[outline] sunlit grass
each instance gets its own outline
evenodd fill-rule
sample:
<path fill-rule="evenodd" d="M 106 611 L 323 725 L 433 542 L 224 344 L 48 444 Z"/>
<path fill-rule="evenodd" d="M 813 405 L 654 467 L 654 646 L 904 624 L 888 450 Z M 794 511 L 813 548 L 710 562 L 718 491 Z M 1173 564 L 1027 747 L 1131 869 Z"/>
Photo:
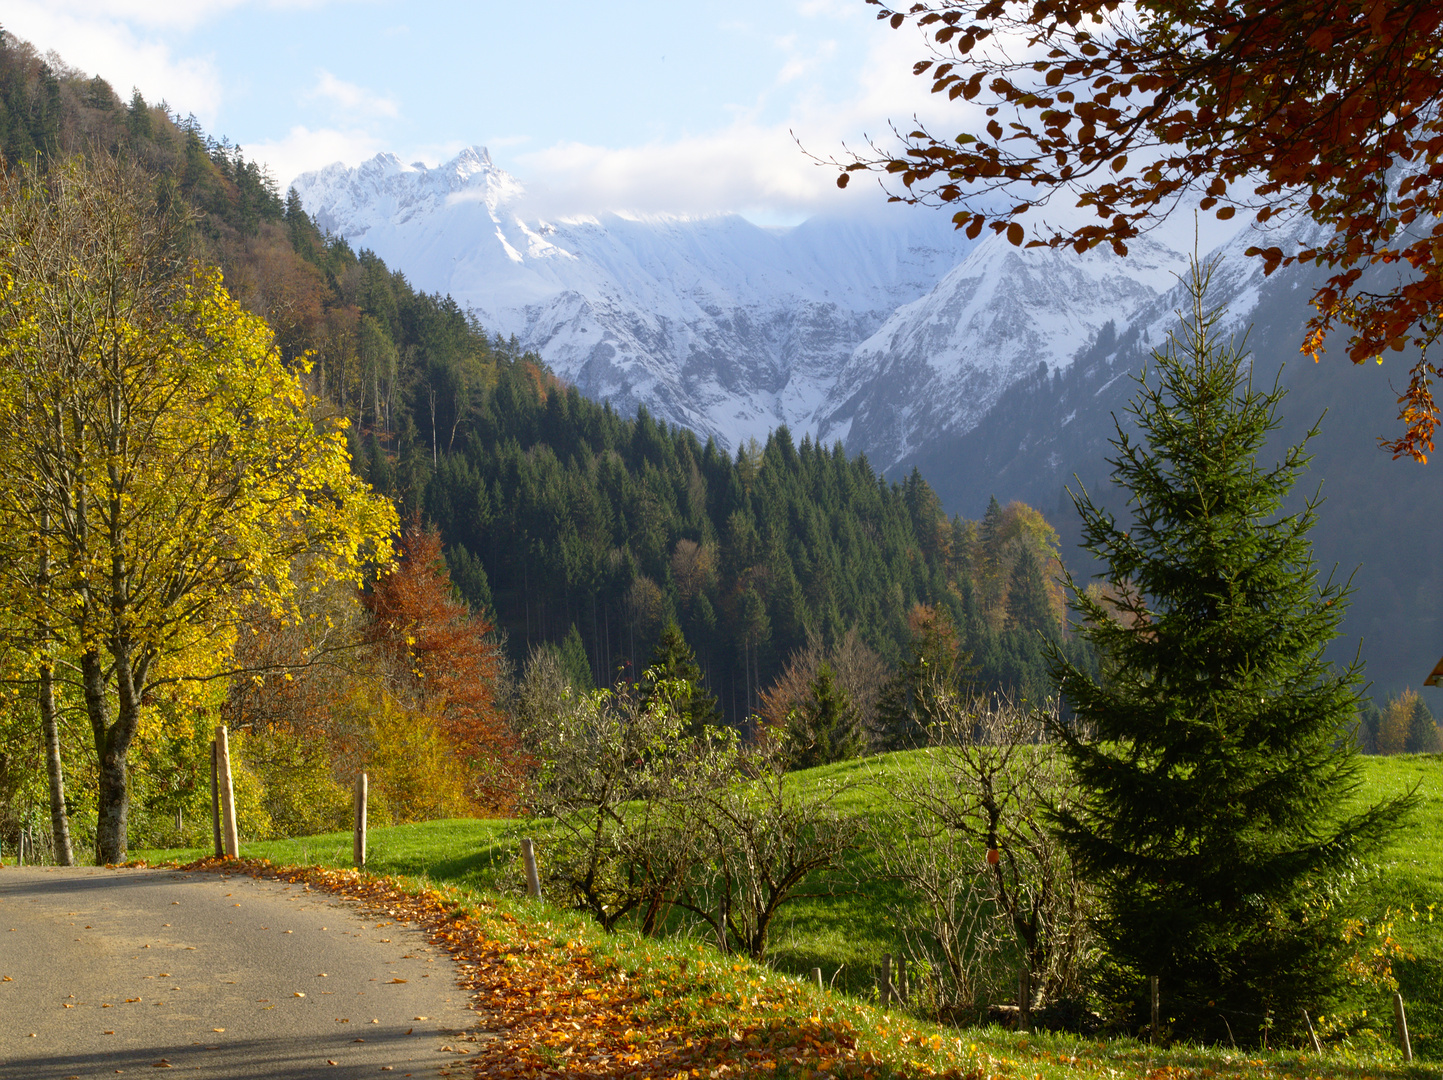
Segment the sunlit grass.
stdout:
<path fill-rule="evenodd" d="M 1405 830 L 1379 857 L 1364 886 L 1361 908 L 1377 919 L 1391 909 L 1397 939 L 1414 955 L 1394 965 L 1408 1009 L 1416 1054 L 1425 1059 L 1443 1058 L 1443 756 L 1363 759 L 1363 784 L 1354 799 L 1362 806 L 1417 788 L 1420 804 Z M 864 880 L 873 855 L 866 847 L 849 858 L 849 869 L 808 887 L 814 894 L 785 907 L 774 928 L 769 959 L 775 970 L 803 977 L 819 966 L 829 984 L 852 995 L 850 1009 L 869 996 L 882 955 L 904 951 L 891 912 L 907 902 L 897 885 Z M 424 882 L 461 886 L 474 897 L 496 898 L 498 887 L 518 891 L 517 842 L 526 829 L 517 821 L 449 820 L 371 829 L 367 870 Z M 1175 1047 L 1162 1054 L 1127 1040 L 1082 1040 L 1065 1036 L 1031 1036 L 1021 1052 L 1016 1036 L 993 1029 L 970 1029 L 963 1037 L 984 1052 L 1048 1076 L 1059 1058 L 1086 1056 L 1088 1070 L 1151 1071 L 1164 1065 L 1228 1075 L 1265 1076 L 1319 1075 L 1317 1060 L 1290 1052 L 1259 1055 Z M 849 785 L 838 797 L 837 808 L 879 822 L 888 810 L 897 780 L 919 769 L 919 754 L 894 754 L 797 773 L 796 783 Z M 333 833 L 314 837 L 244 844 L 244 854 L 282 864 L 348 866 L 351 862 L 351 834 Z M 1331 1051 L 1326 1076 L 1362 1076 L 1382 1070 L 1395 1052 L 1386 1041 L 1370 1046 Z M 626 932 L 598 948 L 643 956 L 650 950 L 711 948 L 694 936 L 651 942 Z M 133 852 L 138 859 L 185 862 L 210 853 L 199 848 Z M 517 905 L 518 911 L 574 922 L 578 918 L 543 906 Z M 1430 922 L 1429 904 L 1439 908 Z"/>

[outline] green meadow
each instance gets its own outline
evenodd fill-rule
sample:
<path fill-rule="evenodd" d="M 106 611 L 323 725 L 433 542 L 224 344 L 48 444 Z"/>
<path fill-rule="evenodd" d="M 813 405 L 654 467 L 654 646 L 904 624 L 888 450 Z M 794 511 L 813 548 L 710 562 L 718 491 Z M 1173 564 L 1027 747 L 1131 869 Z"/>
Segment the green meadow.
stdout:
<path fill-rule="evenodd" d="M 1408 1008 L 1415 1053 L 1423 1061 L 1443 1061 L 1443 755 L 1362 758 L 1362 782 L 1353 799 L 1363 805 L 1416 789 L 1420 805 L 1394 842 L 1370 864 L 1360 868 L 1354 901 L 1372 936 L 1384 926 L 1406 954 L 1392 965 Z M 896 913 L 907 909 L 907 897 L 898 884 L 869 877 L 875 857 L 868 840 L 849 859 L 847 870 L 809 883 L 809 895 L 785 907 L 772 933 L 768 962 L 777 970 L 803 976 L 819 966 L 831 987 L 863 1002 L 874 997 L 874 979 L 884 953 L 900 954 L 904 948 Z M 400 877 L 416 883 L 453 886 L 477 900 L 519 896 L 518 840 L 529 831 L 524 820 L 445 820 L 374 829 L 369 834 L 368 871 Z M 879 823 L 888 808 L 888 790 L 919 767 L 918 753 L 897 753 L 793 773 L 795 784 L 840 786 L 836 807 Z M 346 866 L 351 862 L 351 834 L 333 834 L 243 844 L 243 855 L 283 864 Z M 1393 1050 L 1382 1034 L 1391 1032 L 1391 1004 L 1384 994 L 1354 1004 L 1378 1017 L 1375 1051 L 1385 1057 Z M 140 860 L 185 862 L 209 854 L 199 848 L 135 851 Z M 532 908 L 522 905 L 513 910 L 562 915 L 547 906 Z M 1354 1056 L 1369 1048 L 1354 1043 Z M 665 941 L 644 946 L 665 948 Z"/>

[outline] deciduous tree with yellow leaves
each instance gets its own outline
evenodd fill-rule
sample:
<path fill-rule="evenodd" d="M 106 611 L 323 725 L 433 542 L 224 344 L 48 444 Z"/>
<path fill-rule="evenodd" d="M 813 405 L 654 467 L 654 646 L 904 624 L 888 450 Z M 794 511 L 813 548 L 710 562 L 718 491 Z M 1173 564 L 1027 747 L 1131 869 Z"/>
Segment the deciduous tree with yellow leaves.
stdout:
<path fill-rule="evenodd" d="M 198 268 L 185 257 L 183 216 L 155 196 L 148 181 L 123 163 L 98 154 L 0 178 L 0 423 L 8 437 L 0 453 L 0 591 L 5 625 L 40 688 L 41 706 L 57 672 L 73 673 L 81 685 L 99 762 L 97 860 L 106 864 L 126 856 L 127 756 L 148 696 L 224 673 L 240 612 L 258 604 L 283 619 L 292 616 L 298 592 L 337 578 L 360 581 L 371 552 L 398 527 L 393 508 L 351 473 L 342 430 L 320 422 L 299 374 L 284 367 L 268 326 L 229 298 L 217 271 Z"/>

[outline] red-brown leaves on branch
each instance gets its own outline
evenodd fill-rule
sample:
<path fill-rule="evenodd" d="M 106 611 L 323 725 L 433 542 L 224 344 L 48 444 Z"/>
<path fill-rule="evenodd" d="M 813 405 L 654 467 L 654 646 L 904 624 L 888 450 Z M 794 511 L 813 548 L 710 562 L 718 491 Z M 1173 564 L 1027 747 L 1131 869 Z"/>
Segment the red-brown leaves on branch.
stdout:
<path fill-rule="evenodd" d="M 1097 213 L 1097 223 L 1041 237 L 1044 243 L 1081 249 L 1107 243 L 1117 251 L 1193 191 L 1223 220 L 1244 208 L 1264 222 L 1285 211 L 1306 214 L 1333 234 L 1310 249 L 1253 248 L 1267 271 L 1307 261 L 1334 272 L 1317 294 L 1304 350 L 1316 356 L 1328 334 L 1340 324 L 1351 331 L 1348 353 L 1355 364 L 1413 344 L 1426 351 L 1443 330 L 1443 8 L 1436 0 L 1141 0 L 1125 9 L 1117 0 L 983 0 L 974 7 L 938 0 L 897 11 L 871 0 L 894 28 L 913 20 L 930 39 L 934 57 L 914 65 L 914 74 L 931 79 L 933 92 L 977 103 L 988 118 L 952 140 L 913 130 L 897 152 L 879 151 L 841 163 L 840 186 L 859 168 L 900 177 L 903 199 L 958 204 L 954 222 L 975 237 L 984 224 L 1018 244 L 1018 209 L 997 213 L 997 194 L 1021 190 L 1036 205 L 1061 188 Z M 1405 433 L 1386 445 L 1396 455 L 1425 460 L 1439 416 L 1429 388 L 1439 370 L 1420 358 L 1399 407 Z M 1360 288 L 1364 268 L 1389 264 L 1401 272 L 1396 286 L 1373 293 Z"/>
<path fill-rule="evenodd" d="M 488 638 L 492 626 L 454 598 L 438 532 L 412 521 L 404 532 L 397 570 L 379 580 L 364 600 L 373 620 L 365 637 L 389 658 L 391 691 L 437 719 L 442 734 L 471 769 L 479 806 L 492 810 L 509 810 L 514 797 L 506 778 L 515 774 L 516 742 L 493 698 L 499 670 L 498 649 Z"/>

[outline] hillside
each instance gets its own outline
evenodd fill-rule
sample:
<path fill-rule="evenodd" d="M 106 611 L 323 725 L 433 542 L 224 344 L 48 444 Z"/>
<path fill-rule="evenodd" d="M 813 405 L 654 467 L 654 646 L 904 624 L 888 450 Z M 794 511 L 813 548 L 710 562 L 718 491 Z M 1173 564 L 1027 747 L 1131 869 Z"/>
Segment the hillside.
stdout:
<path fill-rule="evenodd" d="M 893 807 L 887 792 L 919 774 L 920 754 L 903 752 L 796 773 L 788 781 L 799 786 L 859 781 L 837 805 L 841 812 L 862 814 L 874 828 L 833 890 L 811 886 L 809 891 L 823 894 L 798 901 L 780 927 L 771 963 L 783 971 L 805 976 L 818 965 L 835 988 L 867 999 L 883 955 L 904 953 L 908 900 L 896 883 L 867 879 L 877 866 L 872 846 L 887 841 L 886 816 Z M 1422 755 L 1364 761 L 1363 782 L 1353 798 L 1358 807 L 1391 798 L 1417 785 L 1421 800 L 1413 827 L 1360 873 L 1361 893 L 1350 898 L 1371 927 L 1387 925 L 1410 956 L 1397 960 L 1394 969 L 1408 1005 L 1415 1050 L 1426 1060 L 1438 1061 L 1443 1044 L 1443 922 L 1428 915 L 1443 883 L 1443 758 Z M 516 864 L 517 837 L 533 833 L 536 827 L 510 822 L 440 821 L 372 831 L 368 869 L 375 873 L 404 875 L 411 880 L 463 887 L 476 900 L 518 895 L 521 886 Z M 247 844 L 245 855 L 279 862 L 348 867 L 351 855 L 350 833 Z M 205 855 L 201 849 L 170 849 L 144 852 L 146 858 L 187 860 Z M 1388 1039 L 1388 1001 L 1382 996 L 1365 1007 L 1383 1011 L 1382 1039 Z M 626 931 L 611 946 L 628 950 L 647 947 Z"/>
<path fill-rule="evenodd" d="M 1300 439 L 1319 420 L 1321 432 L 1311 445 L 1312 460 L 1292 499 L 1292 507 L 1319 490 L 1325 499 L 1312 537 L 1319 573 L 1352 576 L 1354 590 L 1342 635 L 1329 652 L 1337 661 L 1351 660 L 1360 647 L 1377 702 L 1421 683 L 1443 652 L 1443 632 L 1438 599 L 1443 593 L 1443 539 L 1436 527 L 1443 495 L 1436 466 L 1393 460 L 1376 443 L 1397 430 L 1398 375 L 1411 361 L 1404 355 L 1356 368 L 1342 356 L 1342 339 L 1316 364 L 1298 353 L 1315 279 L 1294 268 L 1263 279 L 1256 261 L 1244 257 L 1241 242 L 1225 247 L 1210 302 L 1231 308 L 1229 332 L 1247 335 L 1255 379 L 1269 383 L 1278 377 L 1288 392 L 1280 407 L 1281 426 L 1268 445 L 1271 454 Z M 898 468 L 916 468 L 932 480 L 943 503 L 953 512 L 977 514 L 994 491 L 1003 490 L 1044 510 L 1058 525 L 1070 565 L 1090 573 L 1086 554 L 1076 547 L 1079 525 L 1065 489 L 1080 482 L 1120 513 L 1125 509 L 1125 493 L 1109 489 L 1111 439 L 1136 386 L 1134 377 L 1174 324 L 1179 298 L 1174 292 L 1143 308 L 1128 327 L 1105 327 L 1067 370 L 1023 379 L 1003 393 L 995 406 L 972 431 L 917 449 Z M 1432 709 L 1439 710 L 1438 690 L 1424 689 Z"/>
<path fill-rule="evenodd" d="M 679 621 L 727 718 L 741 724 L 809 634 L 833 645 L 852 630 L 889 666 L 910 658 L 918 611 L 944 611 L 980 684 L 1036 698 L 1048 693 L 1039 628 L 1056 635 L 1059 596 L 1051 589 L 1049 626 L 1019 625 L 1011 615 L 1012 569 L 1024 546 L 1044 568 L 1056 558 L 1051 529 L 1027 508 L 1010 509 L 1006 527 L 991 527 L 948 516 L 919 475 L 896 484 L 879 478 L 865 459 L 778 431 L 731 454 L 681 428 L 595 403 L 561 381 L 536 355 L 494 335 L 452 297 L 422 292 L 377 256 L 324 231 L 239 150 L 136 96 L 124 105 L 103 81 L 52 67 L 25 44 L 0 38 L 0 117 L 14 161 L 98 147 L 133 156 L 155 176 L 159 198 L 181 197 L 196 211 L 192 253 L 221 267 L 232 293 L 272 323 L 286 358 L 311 355 L 313 389 L 332 412 L 347 418 L 355 467 L 408 513 L 423 514 L 441 528 L 453 580 L 475 609 L 489 611 L 519 665 L 534 647 L 578 636 L 596 684 L 643 668 L 666 621 Z"/>

